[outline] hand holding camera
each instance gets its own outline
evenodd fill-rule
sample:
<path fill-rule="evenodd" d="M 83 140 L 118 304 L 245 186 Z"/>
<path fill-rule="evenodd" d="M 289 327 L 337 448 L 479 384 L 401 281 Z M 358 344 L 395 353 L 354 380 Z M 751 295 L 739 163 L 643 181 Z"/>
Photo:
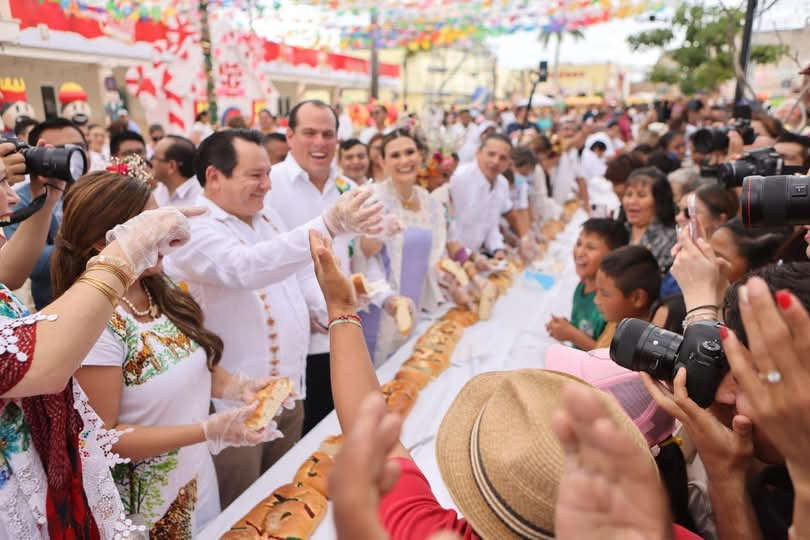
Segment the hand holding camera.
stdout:
<path fill-rule="evenodd" d="M 3 142 L 0 138 L 0 157 L 5 165 L 6 175 L 6 179 L 9 185 L 13 185 L 24 180 L 26 172 L 25 159 L 23 155 L 17 151 L 16 144 L 9 142 Z"/>
<path fill-rule="evenodd" d="M 672 391 L 646 373 L 642 373 L 641 377 L 647 390 L 659 406 L 683 424 L 692 440 L 710 476 L 710 480 L 743 482 L 753 459 L 752 420 L 742 415 L 736 415 L 731 421 L 731 429 L 722 423 L 712 411 L 700 407 L 691 399 L 687 389 L 688 374 L 686 368 L 680 368 L 672 383 Z"/>

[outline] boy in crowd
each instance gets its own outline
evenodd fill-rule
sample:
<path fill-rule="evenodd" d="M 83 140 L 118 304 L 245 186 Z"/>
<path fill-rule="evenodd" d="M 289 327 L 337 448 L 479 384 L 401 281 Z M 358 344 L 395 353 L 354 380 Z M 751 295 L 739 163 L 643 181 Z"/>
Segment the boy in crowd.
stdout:
<path fill-rule="evenodd" d="M 629 232 L 620 222 L 606 218 L 591 218 L 584 223 L 573 252 L 576 272 L 581 280 L 574 291 L 572 312 L 570 320 L 552 315 L 551 321 L 546 326 L 549 335 L 561 341 L 569 341 L 576 347 L 582 350 L 592 350 L 605 329 L 606 322 L 595 305 L 597 273 L 604 259 L 610 252 L 627 244 L 629 240 Z"/>
<path fill-rule="evenodd" d="M 601 315 L 608 324 L 596 344 L 596 348 L 609 347 L 617 325 L 625 318 L 636 318 L 649 321 L 651 306 L 658 300 L 661 283 L 661 275 L 655 258 L 649 250 L 640 246 L 624 246 L 604 256 L 596 276 L 596 294 L 595 303 Z"/>

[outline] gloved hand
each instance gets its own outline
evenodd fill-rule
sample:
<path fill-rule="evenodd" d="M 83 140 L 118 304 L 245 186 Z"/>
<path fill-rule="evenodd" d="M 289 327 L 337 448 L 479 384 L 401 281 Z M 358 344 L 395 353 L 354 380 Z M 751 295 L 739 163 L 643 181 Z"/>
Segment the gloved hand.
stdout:
<path fill-rule="evenodd" d="M 253 378 L 237 373 L 231 373 L 228 381 L 223 388 L 221 399 L 232 401 L 240 401 L 247 404 L 252 404 L 256 399 L 256 393 L 264 388 L 277 377 L 268 376 L 264 377 Z M 295 407 L 295 400 L 300 398 L 294 390 L 290 395 L 282 404 L 284 409 L 291 410 Z"/>
<path fill-rule="evenodd" d="M 478 254 L 474 259 L 475 268 L 479 273 L 484 272 L 488 272 L 493 269 L 493 265 L 490 259 L 483 255 Z"/>
<path fill-rule="evenodd" d="M 190 230 L 187 218 L 203 214 L 207 211 L 202 208 L 189 208 L 180 210 L 171 206 L 157 209 L 145 211 L 107 232 L 106 238 L 108 243 L 115 241 L 131 266 L 135 276 L 139 276 L 147 269 L 156 265 L 160 255 L 164 255 L 188 241 L 190 234 Z"/>
<path fill-rule="evenodd" d="M 382 213 L 383 205 L 379 202 L 366 205 L 372 195 L 370 191 L 361 189 L 351 189 L 340 196 L 336 202 L 324 212 L 323 218 L 326 225 L 333 237 L 338 235 L 350 233 L 373 236 L 382 233 Z"/>
<path fill-rule="evenodd" d="M 254 413 L 258 406 L 258 402 L 253 402 L 252 404 L 239 408 L 226 411 L 209 416 L 207 420 L 199 422 L 203 429 L 207 445 L 212 455 L 216 455 L 228 447 L 253 446 L 262 443 L 282 438 L 283 434 L 278 430 L 276 422 L 272 421 L 265 427 L 258 430 L 249 429 L 244 423 Z"/>
<path fill-rule="evenodd" d="M 391 317 L 395 317 L 398 300 L 403 298 L 407 303 L 409 312 L 413 321 L 416 321 L 416 307 L 412 299 L 408 297 L 393 294 L 386 298 L 383 304 L 383 308 Z"/>
<path fill-rule="evenodd" d="M 466 289 L 457 284 L 455 284 L 447 289 L 451 298 L 456 305 L 462 308 L 472 311 L 474 310 L 474 304 L 470 295 Z"/>

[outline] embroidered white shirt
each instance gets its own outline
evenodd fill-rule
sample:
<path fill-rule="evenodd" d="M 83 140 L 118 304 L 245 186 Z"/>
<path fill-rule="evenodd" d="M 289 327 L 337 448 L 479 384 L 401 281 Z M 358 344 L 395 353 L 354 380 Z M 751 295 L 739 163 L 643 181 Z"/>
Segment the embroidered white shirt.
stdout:
<path fill-rule="evenodd" d="M 292 378 L 301 397 L 305 395 L 304 377 L 310 329 L 308 312 L 301 282 L 314 281 L 308 238 L 309 228 L 328 234 L 322 218 L 318 217 L 287 233 L 282 219 L 268 207 L 253 217 L 251 226 L 223 210 L 203 195 L 195 204 L 209 208 L 208 214 L 191 220 L 191 240 L 164 260 L 164 268 L 168 275 L 184 283 L 203 309 L 206 327 L 220 335 L 225 344 L 221 364 L 227 370 L 253 377 L 266 376 L 273 372 L 271 347 L 278 346 L 280 363 L 277 367 L 278 374 Z M 270 323 L 260 294 L 264 295 L 274 323 Z M 275 326 L 276 337 L 272 338 L 272 326 Z"/>

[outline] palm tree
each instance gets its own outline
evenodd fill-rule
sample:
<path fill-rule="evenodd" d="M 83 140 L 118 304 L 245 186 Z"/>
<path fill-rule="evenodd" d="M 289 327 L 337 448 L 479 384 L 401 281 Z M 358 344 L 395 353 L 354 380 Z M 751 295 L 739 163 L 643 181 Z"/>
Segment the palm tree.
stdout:
<path fill-rule="evenodd" d="M 584 33 L 579 29 L 574 29 L 554 28 L 556 29 L 542 30 L 539 39 L 546 50 L 553 36 L 555 43 L 554 73 L 557 95 L 560 95 L 561 83 L 560 78 L 559 63 L 561 44 L 566 35 L 571 37 L 574 41 L 578 41 L 584 39 Z"/>

